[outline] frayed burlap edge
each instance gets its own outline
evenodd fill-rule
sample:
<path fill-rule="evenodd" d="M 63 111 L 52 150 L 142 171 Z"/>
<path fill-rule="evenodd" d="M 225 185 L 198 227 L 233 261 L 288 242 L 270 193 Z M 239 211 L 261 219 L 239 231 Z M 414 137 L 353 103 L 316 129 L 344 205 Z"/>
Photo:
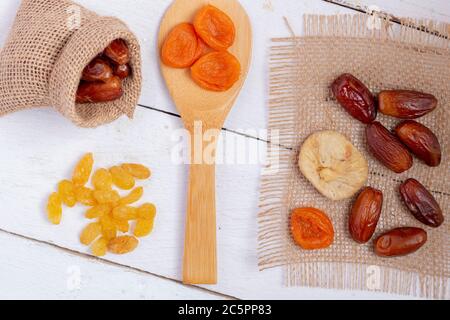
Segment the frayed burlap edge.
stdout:
<path fill-rule="evenodd" d="M 357 290 L 368 290 L 426 298 L 446 299 L 450 297 L 450 279 L 445 277 L 428 276 L 409 271 L 369 265 L 334 262 L 290 263 L 286 253 L 286 240 L 290 238 L 288 227 L 289 209 L 286 204 L 290 202 L 290 177 L 292 173 L 292 163 L 296 163 L 296 151 L 289 147 L 295 144 L 297 130 L 290 132 L 291 128 L 297 125 L 296 88 L 290 81 L 294 76 L 297 56 L 295 48 L 299 39 L 294 33 L 291 37 L 272 39 L 273 43 L 270 56 L 269 103 L 269 116 L 268 129 L 277 128 L 278 141 L 271 141 L 268 147 L 268 159 L 269 167 L 263 170 L 260 189 L 260 211 L 258 217 L 258 257 L 260 270 L 281 266 L 286 266 L 286 285 Z M 340 15 L 330 16 L 304 15 L 304 37 L 315 37 L 372 38 L 377 40 L 394 41 L 402 45 L 413 47 L 416 50 L 430 50 L 438 54 L 448 54 L 450 47 L 450 25 L 426 20 L 402 19 L 400 24 L 391 22 L 388 17 L 379 17 L 371 22 L 378 24 L 376 28 L 368 28 L 367 22 L 373 17 L 363 14 L 358 15 Z M 272 166 L 276 163 L 276 171 Z M 284 124 L 287 129 L 283 129 Z"/>

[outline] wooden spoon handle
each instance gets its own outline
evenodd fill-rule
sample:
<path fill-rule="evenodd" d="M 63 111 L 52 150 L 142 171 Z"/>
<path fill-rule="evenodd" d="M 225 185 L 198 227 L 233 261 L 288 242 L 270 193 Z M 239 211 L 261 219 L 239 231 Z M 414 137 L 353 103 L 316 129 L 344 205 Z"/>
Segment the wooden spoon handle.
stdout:
<path fill-rule="evenodd" d="M 187 284 L 217 284 L 216 237 L 216 219 L 215 196 L 215 165 L 203 164 L 192 164 L 190 168 L 190 182 L 188 192 L 188 200 L 185 239 L 183 282 Z"/>

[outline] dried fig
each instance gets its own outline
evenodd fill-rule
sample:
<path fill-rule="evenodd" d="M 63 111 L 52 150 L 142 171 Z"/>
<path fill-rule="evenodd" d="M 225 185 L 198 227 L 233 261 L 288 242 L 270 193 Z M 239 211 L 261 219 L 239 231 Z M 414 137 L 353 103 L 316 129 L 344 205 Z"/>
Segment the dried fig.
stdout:
<path fill-rule="evenodd" d="M 438 139 L 434 133 L 427 127 L 413 120 L 407 120 L 400 123 L 394 130 L 399 138 L 409 149 L 414 154 L 428 165 L 432 167 L 439 166 L 441 162 L 441 147 Z"/>
<path fill-rule="evenodd" d="M 389 131 L 379 122 L 374 122 L 366 127 L 366 137 L 369 149 L 374 156 L 389 169 L 397 173 L 401 173 L 410 169 L 413 164 L 413 159 L 407 148 Z"/>
<path fill-rule="evenodd" d="M 380 92 L 378 99 L 379 99 L 379 111 L 383 114 L 403 119 L 415 119 L 421 117 L 437 108 L 437 98 L 430 94 L 407 90 L 390 90 Z"/>
<path fill-rule="evenodd" d="M 371 123 L 376 119 L 377 113 L 374 97 L 368 88 L 359 80 L 351 74 L 346 73 L 337 78 L 333 83 L 331 87 L 333 93 L 338 102 L 342 105 L 349 114 L 360 121 L 367 124 Z"/>
<path fill-rule="evenodd" d="M 405 204 L 416 219 L 425 224 L 432 227 L 439 227 L 444 221 L 444 217 L 441 209 L 435 198 L 432 195 L 421 183 L 414 179 L 409 179 L 400 185 L 400 194 Z"/>

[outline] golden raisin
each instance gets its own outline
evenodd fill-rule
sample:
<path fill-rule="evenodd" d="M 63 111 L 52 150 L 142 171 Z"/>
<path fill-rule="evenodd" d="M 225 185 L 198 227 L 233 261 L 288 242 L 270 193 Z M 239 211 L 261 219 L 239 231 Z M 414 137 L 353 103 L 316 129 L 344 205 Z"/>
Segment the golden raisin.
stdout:
<path fill-rule="evenodd" d="M 120 200 L 120 196 L 118 192 L 114 190 L 95 190 L 94 193 L 94 197 L 96 201 L 100 204 L 114 204 L 118 202 Z"/>
<path fill-rule="evenodd" d="M 146 203 L 137 209 L 137 212 L 138 218 L 146 220 L 153 220 L 156 214 L 156 209 L 155 205 L 148 203 Z"/>
<path fill-rule="evenodd" d="M 69 207 L 73 207 L 75 206 L 77 201 L 76 199 L 74 186 L 72 182 L 67 180 L 64 180 L 59 183 L 58 188 L 58 192 L 61 199 L 64 204 Z"/>
<path fill-rule="evenodd" d="M 100 204 L 91 208 L 86 212 L 85 217 L 88 219 L 93 219 L 100 218 L 110 213 L 111 211 L 112 210 L 110 205 L 108 204 Z"/>
<path fill-rule="evenodd" d="M 115 238 L 117 234 L 117 228 L 114 223 L 112 219 L 108 214 L 100 218 L 100 223 L 102 227 L 102 234 L 105 239 L 109 240 Z"/>
<path fill-rule="evenodd" d="M 111 190 L 113 181 L 112 180 L 112 176 L 110 172 L 106 169 L 98 169 L 94 174 L 92 178 L 92 183 L 94 187 L 94 189 L 99 190 Z"/>
<path fill-rule="evenodd" d="M 132 175 L 130 174 L 122 168 L 118 166 L 115 166 L 110 169 L 110 173 L 112 174 L 113 182 L 117 187 L 124 190 L 128 190 L 132 189 L 135 185 L 135 181 Z"/>
<path fill-rule="evenodd" d="M 78 202 L 84 205 L 89 206 L 94 206 L 96 205 L 96 201 L 94 197 L 94 193 L 92 189 L 85 187 L 82 186 L 75 189 L 75 193 L 77 201 Z"/>
<path fill-rule="evenodd" d="M 48 201 L 47 206 L 47 210 L 48 218 L 50 222 L 56 225 L 59 225 L 61 221 L 62 215 L 62 202 L 59 194 L 55 192 L 50 195 Z"/>
<path fill-rule="evenodd" d="M 142 179 L 142 180 L 150 178 L 151 174 L 151 171 L 145 166 L 140 164 L 126 163 L 121 166 L 124 170 L 128 172 L 129 174 L 138 179 Z"/>
<path fill-rule="evenodd" d="M 144 237 L 148 235 L 152 232 L 154 224 L 154 219 L 149 220 L 139 219 L 138 218 L 134 231 L 134 235 L 137 237 Z"/>
<path fill-rule="evenodd" d="M 137 209 L 132 207 L 122 205 L 113 209 L 113 216 L 115 219 L 122 220 L 133 220 L 137 218 Z"/>
<path fill-rule="evenodd" d="M 129 193 L 129 194 L 121 199 L 120 200 L 119 204 L 122 205 L 128 205 L 136 202 L 139 201 L 142 196 L 144 191 L 142 187 L 138 187 L 134 189 Z"/>
<path fill-rule="evenodd" d="M 108 241 L 104 238 L 102 237 L 97 240 L 92 244 L 91 249 L 93 255 L 99 257 L 106 255 L 107 251 Z"/>
<path fill-rule="evenodd" d="M 97 237 L 101 235 L 102 231 L 102 227 L 100 223 L 91 223 L 84 228 L 80 236 L 80 242 L 85 245 L 88 245 L 92 243 Z"/>
<path fill-rule="evenodd" d="M 129 222 L 127 220 L 123 220 L 113 219 L 113 221 L 118 231 L 125 233 L 129 232 Z"/>
<path fill-rule="evenodd" d="M 122 236 L 110 240 L 108 244 L 108 251 L 114 254 L 125 254 L 131 252 L 137 248 L 139 241 L 135 237 L 129 236 Z"/>
<path fill-rule="evenodd" d="M 93 159 L 93 155 L 92 153 L 88 153 L 79 161 L 74 170 L 72 180 L 75 186 L 83 186 L 88 182 L 92 169 L 94 160 Z"/>

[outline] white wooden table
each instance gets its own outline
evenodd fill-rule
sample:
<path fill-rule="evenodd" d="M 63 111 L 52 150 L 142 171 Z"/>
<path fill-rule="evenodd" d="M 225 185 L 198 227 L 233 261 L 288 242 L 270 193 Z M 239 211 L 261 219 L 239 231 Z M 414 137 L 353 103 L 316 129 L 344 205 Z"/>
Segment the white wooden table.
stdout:
<path fill-rule="evenodd" d="M 252 299 L 325 299 L 406 298 L 376 292 L 344 291 L 304 288 L 288 288 L 283 285 L 283 268 L 259 272 L 257 265 L 257 237 L 258 189 L 261 164 L 220 164 L 217 171 L 217 189 L 219 284 L 215 286 L 185 286 L 180 283 L 187 174 L 187 166 L 174 163 L 171 159 L 171 152 L 176 143 L 177 131 L 182 125 L 175 108 L 169 97 L 159 72 L 155 38 L 160 20 L 171 0 L 78 0 L 81 4 L 104 15 L 114 15 L 126 21 L 142 42 L 143 54 L 144 88 L 134 122 L 123 118 L 112 124 L 93 130 L 76 128 L 58 114 L 46 108 L 13 114 L 0 119 L 0 298 L 135 299 L 206 299 L 229 298 Z M 98 165 L 106 166 L 123 161 L 145 162 L 153 169 L 154 177 L 145 184 L 146 191 L 145 200 L 157 203 L 158 213 L 154 234 L 142 241 L 137 251 L 124 257 L 107 256 L 103 259 L 92 258 L 78 240 L 78 233 L 86 222 L 82 216 L 82 209 L 66 210 L 62 226 L 54 227 L 47 222 L 44 209 L 47 196 L 60 178 L 68 177 L 77 158 L 86 151 L 94 151 Z M 302 33 L 302 14 L 309 13 L 322 14 L 353 13 L 371 6 L 397 17 L 406 16 L 450 22 L 450 4 L 448 0 L 345 0 L 326 1 L 320 0 L 240 0 L 251 17 L 254 30 L 254 55 L 252 68 L 243 91 L 226 124 L 223 142 L 239 138 L 263 154 L 266 144 L 254 138 L 266 126 L 267 110 L 267 55 L 271 37 L 288 35 L 282 16 L 288 17 L 297 35 Z M 20 0 L 1 0 L 0 5 L 0 46 L 4 43 Z M 243 131 L 247 136 L 237 135 Z"/>

